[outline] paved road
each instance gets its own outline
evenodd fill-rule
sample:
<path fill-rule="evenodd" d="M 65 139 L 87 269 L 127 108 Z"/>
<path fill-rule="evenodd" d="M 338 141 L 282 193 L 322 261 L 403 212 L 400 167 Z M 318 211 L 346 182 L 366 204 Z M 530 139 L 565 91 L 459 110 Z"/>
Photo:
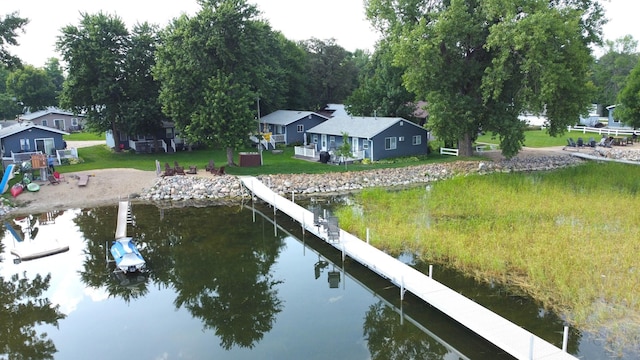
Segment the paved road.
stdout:
<path fill-rule="evenodd" d="M 96 141 L 67 141 L 67 147 L 70 148 L 80 148 L 93 146 L 98 145 L 106 145 L 106 140 L 98 140 Z"/>

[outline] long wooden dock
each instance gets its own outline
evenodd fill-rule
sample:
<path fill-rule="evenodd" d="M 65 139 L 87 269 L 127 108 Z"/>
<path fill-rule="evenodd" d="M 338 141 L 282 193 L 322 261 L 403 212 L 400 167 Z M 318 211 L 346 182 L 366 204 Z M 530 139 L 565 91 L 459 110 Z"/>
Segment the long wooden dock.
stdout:
<path fill-rule="evenodd" d="M 115 240 L 127 237 L 127 225 L 131 216 L 130 211 L 130 201 L 119 201 L 116 230 L 115 233 Z"/>
<path fill-rule="evenodd" d="M 278 195 L 254 177 L 245 176 L 240 178 L 244 186 L 254 195 L 272 206 L 274 211 L 279 210 L 301 224 L 302 228 L 327 241 L 347 256 L 362 264 L 399 287 L 401 298 L 406 290 L 412 293 L 467 328 L 517 359 L 529 360 L 540 359 L 578 359 L 521 327 L 505 319 L 462 295 L 368 244 L 355 236 L 341 229 L 338 241 L 331 241 L 323 227 L 314 224 L 314 213 L 285 198 Z"/>

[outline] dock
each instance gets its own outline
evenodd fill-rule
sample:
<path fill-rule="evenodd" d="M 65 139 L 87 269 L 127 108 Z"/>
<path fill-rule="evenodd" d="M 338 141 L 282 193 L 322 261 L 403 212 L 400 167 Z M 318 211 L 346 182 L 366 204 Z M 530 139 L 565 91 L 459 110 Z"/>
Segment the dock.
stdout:
<path fill-rule="evenodd" d="M 127 226 L 131 221 L 131 209 L 129 201 L 119 201 L 116 230 L 115 233 L 115 240 L 127 237 Z"/>
<path fill-rule="evenodd" d="M 303 231 L 307 231 L 324 240 L 342 252 L 342 256 L 348 256 L 399 287 L 401 300 L 408 291 L 491 343 L 517 359 L 530 360 L 560 360 L 577 358 L 521 327 L 500 316 L 418 271 L 370 245 L 366 242 L 339 228 L 338 239 L 330 237 L 325 228 L 318 225 L 316 216 L 309 210 L 277 194 L 254 177 L 244 176 L 239 178 L 244 186 L 255 196 L 273 207 L 274 213 L 279 210 L 301 224 Z M 567 328 L 565 328 L 562 348 L 566 349 L 567 339 Z"/>

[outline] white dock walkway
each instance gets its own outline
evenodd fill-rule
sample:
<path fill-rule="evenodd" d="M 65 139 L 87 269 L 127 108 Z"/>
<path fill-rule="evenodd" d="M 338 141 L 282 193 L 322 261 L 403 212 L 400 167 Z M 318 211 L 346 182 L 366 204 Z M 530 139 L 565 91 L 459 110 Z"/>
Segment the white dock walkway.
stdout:
<path fill-rule="evenodd" d="M 130 214 L 130 205 L 129 201 L 119 201 L 118 213 L 117 218 L 117 224 L 115 234 L 115 240 L 127 237 L 127 227 L 128 221 Z"/>
<path fill-rule="evenodd" d="M 377 249 L 351 234 L 341 229 L 339 242 L 327 241 L 348 256 L 395 284 L 402 291 L 409 291 L 434 307 L 504 351 L 518 359 L 528 360 L 541 359 L 578 359 L 519 326 L 509 321 L 405 264 Z M 303 229 L 323 239 L 328 239 L 322 227 L 314 225 L 314 216 L 312 212 L 278 195 L 255 178 L 246 176 L 240 178 L 245 187 L 262 200 L 289 216 L 302 225 Z"/>

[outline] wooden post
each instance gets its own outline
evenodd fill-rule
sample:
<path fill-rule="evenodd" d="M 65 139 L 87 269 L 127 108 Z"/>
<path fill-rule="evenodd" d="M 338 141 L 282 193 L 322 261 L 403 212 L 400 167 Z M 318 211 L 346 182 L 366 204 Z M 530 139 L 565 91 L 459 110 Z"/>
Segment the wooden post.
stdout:
<path fill-rule="evenodd" d="M 429 265 L 429 275 L 428 273 L 429 278 L 432 278 L 433 272 L 433 265 Z"/>

